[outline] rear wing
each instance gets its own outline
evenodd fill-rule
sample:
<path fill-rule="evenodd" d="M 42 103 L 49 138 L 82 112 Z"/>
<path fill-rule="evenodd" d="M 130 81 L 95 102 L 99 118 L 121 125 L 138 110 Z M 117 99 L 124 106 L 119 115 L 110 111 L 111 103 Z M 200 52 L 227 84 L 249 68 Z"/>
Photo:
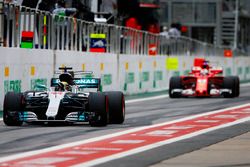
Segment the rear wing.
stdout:
<path fill-rule="evenodd" d="M 101 82 L 100 78 L 74 78 L 73 80 L 74 84 L 78 86 L 80 88 L 95 88 L 99 89 L 100 87 Z M 59 78 L 52 78 L 51 81 L 51 87 L 55 87 L 58 86 L 59 81 L 60 82 Z"/>
<path fill-rule="evenodd" d="M 76 85 L 80 88 L 95 88 L 99 89 L 101 84 L 101 82 L 100 78 L 74 78 L 74 81 Z"/>

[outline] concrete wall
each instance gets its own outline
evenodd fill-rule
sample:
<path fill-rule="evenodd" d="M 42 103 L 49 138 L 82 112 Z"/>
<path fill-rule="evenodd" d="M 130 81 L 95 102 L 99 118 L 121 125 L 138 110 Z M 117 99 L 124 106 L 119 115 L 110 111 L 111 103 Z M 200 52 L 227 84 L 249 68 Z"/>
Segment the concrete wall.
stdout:
<path fill-rule="evenodd" d="M 168 84 L 169 78 L 174 75 L 183 75 L 189 73 L 192 66 L 194 57 L 188 56 L 152 56 L 124 55 L 92 53 L 78 52 L 42 50 L 32 49 L 0 48 L 1 57 L 0 58 L 0 109 L 2 109 L 4 94 L 8 91 L 21 91 L 32 90 L 37 82 L 49 86 L 51 77 L 55 76 L 53 72 L 62 66 L 71 66 L 75 70 L 80 70 L 93 71 L 95 76 L 102 78 L 102 90 L 120 90 L 127 94 L 133 94 L 163 90 L 168 89 Z M 250 81 L 250 58 L 248 57 L 225 58 L 220 56 L 211 56 L 207 58 L 213 63 L 223 67 L 224 71 L 224 75 L 238 75 L 242 82 Z"/>

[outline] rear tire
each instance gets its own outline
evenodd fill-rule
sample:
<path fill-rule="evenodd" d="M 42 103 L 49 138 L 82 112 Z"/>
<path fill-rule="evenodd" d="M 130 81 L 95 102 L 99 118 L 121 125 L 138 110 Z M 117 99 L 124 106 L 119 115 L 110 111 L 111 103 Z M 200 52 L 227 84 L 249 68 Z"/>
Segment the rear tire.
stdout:
<path fill-rule="evenodd" d="M 182 84 L 181 77 L 177 76 L 172 77 L 170 78 L 169 91 L 169 97 L 172 98 L 178 98 L 182 97 L 182 96 L 181 92 L 171 92 L 175 89 L 182 89 Z"/>
<path fill-rule="evenodd" d="M 121 92 L 117 91 L 114 91 L 110 92 L 105 92 L 108 98 L 109 112 L 109 117 L 110 123 L 117 124 L 122 124 L 124 122 L 125 118 L 125 101 L 124 94 Z"/>
<path fill-rule="evenodd" d="M 103 93 L 99 92 L 95 93 L 90 93 L 89 96 L 88 100 L 89 104 L 89 111 L 95 113 L 95 115 L 91 118 L 89 122 L 91 126 L 106 126 L 108 122 L 108 99 Z"/>
<path fill-rule="evenodd" d="M 8 92 L 5 96 L 4 100 L 3 113 L 3 122 L 8 126 L 21 126 L 23 123 L 23 121 L 20 121 L 19 118 L 19 112 L 23 111 L 22 110 L 22 93 L 20 93 Z"/>

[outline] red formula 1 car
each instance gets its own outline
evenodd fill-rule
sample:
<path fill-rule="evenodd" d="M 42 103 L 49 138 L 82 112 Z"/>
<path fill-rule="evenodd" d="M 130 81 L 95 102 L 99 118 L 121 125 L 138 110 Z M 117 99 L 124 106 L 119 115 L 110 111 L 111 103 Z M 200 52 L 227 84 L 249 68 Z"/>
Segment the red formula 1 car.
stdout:
<path fill-rule="evenodd" d="M 198 58 L 197 57 L 194 61 L 194 66 L 190 74 L 186 76 L 177 76 L 171 77 L 169 87 L 169 97 L 171 98 L 190 97 L 203 97 L 222 96 L 228 98 L 238 97 L 240 93 L 240 81 L 238 76 L 227 76 L 225 77 L 221 75 L 223 71 L 221 67 L 212 67 L 208 64 L 210 63 L 204 59 Z"/>

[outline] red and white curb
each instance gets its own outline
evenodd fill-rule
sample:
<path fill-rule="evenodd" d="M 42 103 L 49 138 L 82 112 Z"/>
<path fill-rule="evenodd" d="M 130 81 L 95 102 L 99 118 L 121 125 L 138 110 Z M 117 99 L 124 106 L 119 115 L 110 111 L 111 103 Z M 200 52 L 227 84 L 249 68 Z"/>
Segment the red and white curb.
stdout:
<path fill-rule="evenodd" d="M 94 138 L 86 140 L 53 147 L 41 150 L 24 153 L 6 157 L 0 158 L 0 166 L 17 167 L 31 166 L 34 167 L 54 167 L 58 166 L 62 167 L 67 166 L 91 166 L 103 163 L 112 160 L 130 155 L 141 152 L 164 145 L 175 142 L 202 134 L 219 129 L 227 127 L 248 121 L 250 121 L 250 104 L 247 104 L 239 106 L 197 115 L 165 123 L 158 124 L 150 126 L 142 127 L 129 130 L 109 135 Z"/>

